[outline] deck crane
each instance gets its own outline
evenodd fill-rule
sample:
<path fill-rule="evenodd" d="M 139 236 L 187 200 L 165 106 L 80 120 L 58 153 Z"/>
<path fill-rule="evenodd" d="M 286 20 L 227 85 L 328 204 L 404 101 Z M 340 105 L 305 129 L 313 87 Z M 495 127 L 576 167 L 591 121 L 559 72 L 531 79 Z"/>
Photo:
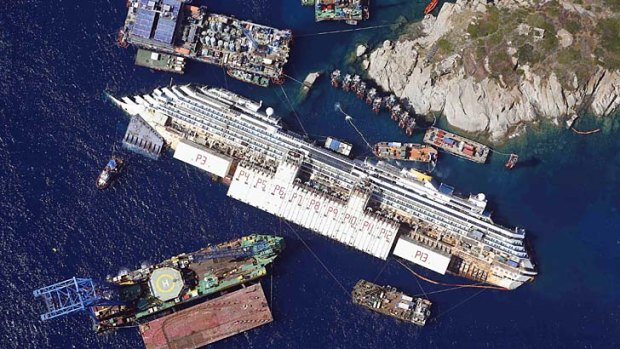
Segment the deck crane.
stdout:
<path fill-rule="evenodd" d="M 226 258 L 233 259 L 256 256 L 262 254 L 262 253 L 271 249 L 270 245 L 265 241 L 260 241 L 248 246 L 236 248 L 224 248 L 212 247 L 209 251 L 191 254 L 191 257 L 194 262 L 199 262 L 211 259 L 215 259 Z"/>
<path fill-rule="evenodd" d="M 43 297 L 47 307 L 47 312 L 41 315 L 41 320 L 47 320 L 79 311 L 88 311 L 92 315 L 92 307 L 97 306 L 107 306 L 120 305 L 123 303 L 119 301 L 118 302 L 113 286 L 106 283 L 96 282 L 89 278 L 83 278 L 73 277 L 73 278 L 32 291 L 35 297 Z"/>

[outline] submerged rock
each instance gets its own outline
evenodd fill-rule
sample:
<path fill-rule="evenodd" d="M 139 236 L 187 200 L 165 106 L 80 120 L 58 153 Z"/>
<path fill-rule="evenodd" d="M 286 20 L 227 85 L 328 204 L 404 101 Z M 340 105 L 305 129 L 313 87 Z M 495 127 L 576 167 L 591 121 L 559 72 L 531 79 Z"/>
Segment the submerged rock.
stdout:
<path fill-rule="evenodd" d="M 359 57 L 360 57 L 366 53 L 367 47 L 365 45 L 361 45 L 361 44 L 357 46 L 356 52 L 356 56 Z"/>

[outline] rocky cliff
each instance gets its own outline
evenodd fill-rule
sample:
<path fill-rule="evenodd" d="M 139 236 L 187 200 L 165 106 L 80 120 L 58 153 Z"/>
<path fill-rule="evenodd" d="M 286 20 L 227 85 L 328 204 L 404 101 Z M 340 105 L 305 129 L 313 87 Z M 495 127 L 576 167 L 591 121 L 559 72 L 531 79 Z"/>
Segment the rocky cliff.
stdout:
<path fill-rule="evenodd" d="M 519 29 L 526 34 L 504 34 L 498 39 L 488 39 L 495 44 L 492 50 L 485 51 L 473 46 L 485 38 L 475 40 L 470 33 L 480 36 L 471 25 L 492 6 L 480 1 L 457 0 L 454 4 L 445 2 L 437 17 L 427 16 L 420 24 L 422 35 L 416 39 L 393 42 L 385 42 L 365 57 L 368 75 L 387 91 L 391 91 L 400 97 L 408 99 L 418 114 L 425 114 L 431 111 L 442 111 L 451 125 L 468 132 L 486 133 L 494 140 L 499 140 L 520 124 L 531 122 L 540 118 L 547 118 L 558 121 L 575 113 L 584 105 L 589 105 L 593 113 L 603 116 L 616 111 L 620 103 L 620 70 L 607 68 L 595 63 L 585 67 L 586 74 L 566 73 L 566 67 L 554 65 L 550 58 L 543 57 L 533 64 L 523 58 L 531 55 L 526 48 L 538 47 L 522 45 L 517 51 L 514 43 L 540 40 L 530 26 L 519 25 Z M 551 27 L 546 34 L 557 36 L 558 40 L 547 43 L 541 40 L 541 47 L 549 47 L 561 57 L 565 51 L 571 50 L 573 36 L 566 31 L 558 30 L 556 35 Z M 497 8 L 503 8 L 507 11 L 532 7 L 532 0 L 498 0 Z M 502 54 L 498 59 L 492 56 L 498 51 Z M 559 4 L 573 5 L 568 0 Z M 502 57 L 508 63 L 502 65 Z"/>

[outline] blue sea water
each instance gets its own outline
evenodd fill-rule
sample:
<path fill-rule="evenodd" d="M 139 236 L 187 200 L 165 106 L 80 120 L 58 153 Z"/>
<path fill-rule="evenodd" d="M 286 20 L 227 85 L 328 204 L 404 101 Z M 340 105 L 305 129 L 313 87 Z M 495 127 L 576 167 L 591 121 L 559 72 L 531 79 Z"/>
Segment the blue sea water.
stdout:
<path fill-rule="evenodd" d="M 0 348 L 142 348 L 137 329 L 96 337 L 85 313 L 43 323 L 38 320 L 44 304 L 32 297 L 31 290 L 76 275 L 98 278 L 204 246 L 251 232 L 284 234 L 288 245 L 263 283 L 275 318 L 273 323 L 215 344 L 214 348 L 615 348 L 620 346 L 620 149 L 619 120 L 585 118 L 583 126 L 602 126 L 600 134 L 583 137 L 544 123 L 529 127 L 527 133 L 500 146 L 499 151 L 520 153 L 521 161 L 516 170 L 505 172 L 501 155 L 482 166 L 444 155 L 433 175 L 467 193 L 486 192 L 499 223 L 526 227 L 541 272 L 536 281 L 511 292 L 467 289 L 451 290 L 419 281 L 392 258 L 385 262 L 296 227 L 295 232 L 272 216 L 226 197 L 226 187 L 212 182 L 207 174 L 175 160 L 167 153 L 159 162 L 128 154 L 128 164 L 121 178 L 108 191 L 97 191 L 93 181 L 123 134 L 128 118 L 104 98 L 104 90 L 116 95 L 136 94 L 170 82 L 211 84 L 224 87 L 271 104 L 290 127 L 300 132 L 302 127 L 286 101 L 289 97 L 304 128 L 315 137 L 332 135 L 353 141 L 358 156 L 367 154 L 362 139 L 333 107 L 339 102 L 370 142 L 407 139 L 386 116 L 375 116 L 362 101 L 332 88 L 324 75 L 303 102 L 299 95 L 299 85 L 291 80 L 281 87 L 263 89 L 228 79 L 221 68 L 192 63 L 184 76 L 156 73 L 133 65 L 134 50 L 115 47 L 115 32 L 122 24 L 126 11 L 124 1 L 17 0 L 0 2 L 0 279 Z M 313 22 L 311 9 L 300 6 L 298 0 L 212 0 L 204 2 L 214 11 L 294 30 L 297 35 L 287 73 L 301 81 L 309 71 L 344 68 L 357 43 L 374 44 L 398 34 L 390 28 L 326 35 L 310 35 L 319 32 L 351 28 L 343 24 Z M 433 319 L 422 329 L 352 306 L 348 292 L 360 277 L 392 285 L 410 294 L 428 293 L 434 303 Z M 363 26 L 390 24 L 400 19 L 419 20 L 425 3 L 401 0 L 375 0 L 372 19 Z M 463 280 L 415 268 L 419 273 L 448 282 Z"/>

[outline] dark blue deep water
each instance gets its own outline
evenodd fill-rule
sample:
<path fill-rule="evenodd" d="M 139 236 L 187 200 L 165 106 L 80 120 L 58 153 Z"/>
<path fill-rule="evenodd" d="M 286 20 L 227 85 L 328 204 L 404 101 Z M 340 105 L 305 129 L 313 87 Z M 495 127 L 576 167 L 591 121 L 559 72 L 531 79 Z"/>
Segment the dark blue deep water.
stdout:
<path fill-rule="evenodd" d="M 183 252 L 248 233 L 280 233 L 287 237 L 287 248 L 263 282 L 276 320 L 271 324 L 215 344 L 214 348 L 613 348 L 620 347 L 620 157 L 619 121 L 586 119 L 582 127 L 601 125 L 603 132 L 585 138 L 544 123 L 530 128 L 528 133 L 499 147 L 502 151 L 518 151 L 522 164 L 510 173 L 503 169 L 503 158 L 497 155 L 485 167 L 444 155 L 434 175 L 465 193 L 486 192 L 498 222 L 527 228 L 540 269 L 539 279 L 512 292 L 467 289 L 451 290 L 425 283 L 421 285 L 435 303 L 433 319 L 423 330 L 351 305 L 348 291 L 360 277 L 396 286 L 410 294 L 423 293 L 413 276 L 392 258 L 385 262 L 298 228 L 296 234 L 272 216 L 225 197 L 226 187 L 211 182 L 208 175 L 173 159 L 169 153 L 157 162 L 128 154 L 128 165 L 121 179 L 108 191 L 95 190 L 94 180 L 124 131 L 128 118 L 104 98 L 104 90 L 119 95 L 142 93 L 169 82 L 172 76 L 133 66 L 134 48 L 120 49 L 115 46 L 115 32 L 124 23 L 125 1 L 63 0 L 3 0 L 0 4 L 0 348 L 142 348 L 137 329 L 100 337 L 93 335 L 86 315 L 72 316 L 44 323 L 38 321 L 44 305 L 31 296 L 32 289 L 77 275 L 99 278 Z M 289 96 L 307 132 L 317 137 L 331 135 L 352 140 L 359 155 L 365 155 L 363 141 L 333 108 L 337 101 L 354 117 L 358 126 L 370 141 L 406 139 L 386 117 L 373 116 L 363 102 L 332 88 L 323 76 L 303 103 L 298 98 L 299 85 L 292 81 L 280 88 L 262 89 L 227 79 L 221 68 L 191 63 L 185 76 L 173 76 L 176 83 L 202 83 L 225 87 L 272 105 L 292 129 L 301 130 L 283 95 Z M 300 80 L 310 71 L 343 67 L 357 43 L 375 43 L 397 34 L 389 28 L 333 35 L 301 36 L 327 30 L 351 28 L 343 24 L 313 24 L 312 11 L 299 5 L 300 0 L 210 0 L 210 9 L 278 27 L 291 27 L 297 35 L 287 73 Z M 418 21 L 424 4 L 413 0 L 374 0 L 371 25 L 392 24 L 400 17 Z M 461 280 L 416 269 L 421 273 L 449 282 Z M 303 244 L 301 238 L 332 273 L 334 279 Z"/>

